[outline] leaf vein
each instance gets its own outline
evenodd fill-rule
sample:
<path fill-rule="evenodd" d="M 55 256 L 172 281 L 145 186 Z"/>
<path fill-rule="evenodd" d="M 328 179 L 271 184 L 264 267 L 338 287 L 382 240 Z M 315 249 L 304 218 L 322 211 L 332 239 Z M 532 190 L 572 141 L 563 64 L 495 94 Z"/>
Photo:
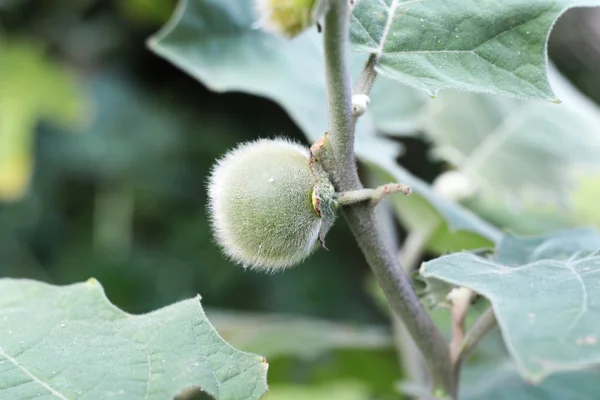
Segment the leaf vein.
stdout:
<path fill-rule="evenodd" d="M 35 382 L 43 387 L 56 397 L 62 400 L 69 400 L 68 398 L 56 390 L 36 376 L 30 372 L 25 368 L 19 364 L 17 360 L 7 354 L 1 346 L 0 349 L 0 356 L 2 356 L 17 367 L 20 370 Z"/>
<path fill-rule="evenodd" d="M 380 57 L 383 52 L 383 49 L 385 45 L 390 28 L 395 17 L 395 13 L 398 6 L 398 0 L 393 0 L 388 10 L 388 16 L 382 34 L 381 40 L 378 47 L 377 52 L 377 56 Z"/>
<path fill-rule="evenodd" d="M 377 46 L 377 42 L 373 37 L 371 34 L 357 17 L 353 14 L 352 13 L 352 18 L 358 25 L 362 30 L 364 30 L 368 37 L 372 42 L 373 47 Z"/>
<path fill-rule="evenodd" d="M 572 272 L 576 279 L 579 283 L 582 289 L 582 295 L 580 311 L 569 326 L 567 333 L 567 337 L 571 333 L 579 321 L 588 310 L 588 292 L 584 281 L 571 264 L 569 261 L 563 264 L 568 270 Z"/>

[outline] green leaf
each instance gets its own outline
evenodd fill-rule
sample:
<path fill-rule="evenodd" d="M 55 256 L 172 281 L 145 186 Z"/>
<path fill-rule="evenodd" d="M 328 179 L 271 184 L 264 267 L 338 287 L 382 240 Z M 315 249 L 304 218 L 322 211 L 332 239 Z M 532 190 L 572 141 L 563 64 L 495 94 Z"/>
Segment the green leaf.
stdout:
<path fill-rule="evenodd" d="M 420 270 L 423 277 L 439 279 L 457 285 L 468 287 L 488 298 L 492 304 L 510 354 L 516 360 L 519 370 L 526 379 L 537 382 L 554 372 L 586 368 L 600 363 L 600 349 L 598 332 L 600 328 L 600 291 L 593 289 L 598 286 L 597 273 L 600 269 L 600 236 L 592 228 L 558 232 L 548 236 L 523 238 L 507 236 L 499 244 L 496 255 L 492 260 L 465 253 L 453 254 L 425 263 Z"/>
<path fill-rule="evenodd" d="M 600 108 L 580 93 L 553 68 L 551 78 L 553 85 L 564 101 L 560 106 L 542 101 L 527 101 L 454 91 L 443 92 L 431 105 L 425 117 L 424 133 L 434 142 L 434 156 L 444 159 L 469 178 L 487 195 L 502 198 L 534 198 L 537 204 L 540 200 L 558 200 L 567 198 L 577 176 L 587 170 L 598 169 L 600 163 Z"/>
<path fill-rule="evenodd" d="M 497 262 L 512 266 L 518 266 L 536 262 L 542 260 L 567 260 L 587 253 L 594 252 L 600 249 L 600 237 L 595 229 L 591 228 L 576 228 L 578 229 L 562 230 L 547 235 L 539 236 L 522 236 L 506 235 L 499 244 L 494 258 Z"/>
<path fill-rule="evenodd" d="M 292 355 L 304 358 L 314 358 L 330 350 L 347 348 L 358 349 L 377 349 L 393 347 L 391 337 L 388 329 L 377 326 L 361 326 L 332 322 L 305 317 L 288 315 L 258 314 L 217 311 L 207 311 L 211 321 L 226 341 L 238 347 L 272 358 L 287 355 Z"/>
<path fill-rule="evenodd" d="M 33 170 L 33 148 L 34 130 L 39 119 L 48 119 L 66 125 L 78 123 L 83 111 L 83 102 L 74 81 L 70 75 L 47 59 L 42 49 L 32 43 L 22 42 L 5 42 L 0 40 L 0 107 L 0 200 L 17 200 L 25 193 Z"/>
<path fill-rule="evenodd" d="M 378 55 L 377 71 L 383 75 L 435 95 L 439 89 L 447 88 L 531 98 L 538 98 L 556 101 L 547 78 L 546 69 L 547 60 L 546 45 L 550 30 L 558 17 L 568 8 L 578 6 L 599 6 L 599 0 L 483 0 L 479 1 L 447 0 L 363 0 L 358 2 L 354 10 L 350 36 L 356 51 Z"/>
<path fill-rule="evenodd" d="M 372 116 L 375 126 L 377 130 L 388 135 L 399 136 L 415 136 L 423 127 L 427 113 L 428 107 L 432 101 L 430 97 L 422 92 L 390 80 L 386 79 L 376 79 L 370 95 L 371 101 L 369 105 L 368 110 Z"/>
<path fill-rule="evenodd" d="M 310 140 L 314 141 L 323 135 L 327 128 L 327 113 L 323 61 L 319 36 L 315 34 L 305 34 L 295 40 L 290 41 L 255 28 L 256 17 L 252 1 L 226 0 L 181 0 L 175 13 L 159 33 L 149 40 L 150 48 L 217 92 L 241 91 L 268 98 L 280 104 L 305 133 Z"/>
<path fill-rule="evenodd" d="M 251 1 L 229 0 L 180 0 L 177 10 L 169 22 L 154 36 L 149 40 L 149 47 L 158 54 L 184 70 L 216 92 L 241 91 L 270 99 L 280 104 L 303 131 L 312 143 L 323 135 L 328 125 L 322 37 L 315 31 L 306 32 L 293 40 L 288 40 L 256 28 L 257 17 Z M 404 99 L 409 92 L 402 84 L 375 83 L 374 93 L 378 94 L 372 103 L 376 124 L 379 119 L 385 131 L 408 133 L 414 130 L 421 105 Z M 380 137 L 373 137 L 362 128 L 370 121 L 360 121 L 357 130 L 357 140 L 361 141 L 364 136 L 368 136 L 368 140 L 384 140 Z M 354 69 L 358 72 L 367 60 L 365 56 L 355 56 L 352 61 Z M 418 98 L 413 93 L 410 98 Z"/>
<path fill-rule="evenodd" d="M 557 374 L 550 377 L 539 385 L 533 385 L 521 378 L 510 360 L 495 361 L 468 366 L 462 374 L 461 387 L 461 399 L 468 400 L 543 400 L 585 400 L 598 398 L 598 380 L 600 376 L 599 371 L 583 371 Z"/>
<path fill-rule="evenodd" d="M 263 357 L 238 351 L 221 339 L 204 315 L 198 298 L 183 301 L 147 314 L 135 316 L 121 311 L 109 302 L 97 281 L 59 287 L 33 281 L 2 279 L 0 283 L 0 319 L 2 326 L 0 333 L 0 398 L 7 400 L 31 398 L 84 399 L 171 399 L 186 388 L 197 387 L 208 393 L 216 399 L 259 399 L 267 389 L 266 382 L 267 364 Z"/>
<path fill-rule="evenodd" d="M 499 330 L 492 330 L 477 347 L 474 354 L 470 357 L 461 374 L 461 399 L 470 400 L 537 400 L 541 399 L 550 400 L 563 400 L 567 399 L 580 400 L 596 399 L 598 392 L 598 387 L 597 383 L 600 373 L 598 369 L 583 371 L 573 371 L 554 374 L 538 384 L 533 384 L 523 379 L 519 374 L 513 361 L 509 358 L 503 345 Z"/>

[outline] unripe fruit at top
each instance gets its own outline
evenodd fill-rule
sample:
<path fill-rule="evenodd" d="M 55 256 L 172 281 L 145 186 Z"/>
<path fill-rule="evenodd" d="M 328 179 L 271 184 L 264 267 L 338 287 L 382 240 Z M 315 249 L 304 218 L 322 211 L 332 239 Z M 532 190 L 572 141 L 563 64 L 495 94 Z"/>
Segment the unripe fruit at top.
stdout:
<path fill-rule="evenodd" d="M 271 31 L 287 38 L 292 38 L 298 35 L 308 28 L 314 25 L 320 17 L 324 14 L 328 7 L 330 0 L 255 0 L 255 5 L 259 15 L 259 24 L 266 30 Z"/>
<path fill-rule="evenodd" d="M 269 270 L 281 269 L 295 265 L 308 256 L 323 243 L 325 235 L 335 219 L 335 195 L 334 188 L 318 167 L 308 148 L 284 139 L 262 140 L 242 144 L 219 160 L 213 169 L 209 181 L 209 208 L 213 230 L 217 241 L 223 250 L 230 258 L 246 267 Z"/>

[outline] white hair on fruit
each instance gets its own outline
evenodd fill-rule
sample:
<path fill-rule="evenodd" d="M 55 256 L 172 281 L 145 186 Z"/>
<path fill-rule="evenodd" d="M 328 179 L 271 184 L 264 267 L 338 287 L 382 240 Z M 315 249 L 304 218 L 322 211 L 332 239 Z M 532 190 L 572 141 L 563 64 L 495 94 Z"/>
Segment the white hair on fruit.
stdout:
<path fill-rule="evenodd" d="M 295 265 L 311 254 L 317 247 L 322 224 L 322 220 L 313 207 L 311 200 L 316 179 L 310 166 L 310 151 L 305 147 L 285 139 L 262 139 L 239 145 L 220 159 L 213 168 L 208 181 L 209 207 L 212 227 L 217 242 L 229 258 L 246 267 L 267 270 L 283 269 Z"/>

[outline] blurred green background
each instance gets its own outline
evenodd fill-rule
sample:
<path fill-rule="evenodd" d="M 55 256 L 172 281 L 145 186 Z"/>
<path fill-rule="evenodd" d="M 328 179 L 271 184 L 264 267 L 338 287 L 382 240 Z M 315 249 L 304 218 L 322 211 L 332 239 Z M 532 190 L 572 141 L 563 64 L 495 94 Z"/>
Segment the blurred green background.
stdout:
<path fill-rule="evenodd" d="M 300 394 L 288 387 L 281 398 L 394 398 L 394 381 L 401 375 L 389 340 L 387 311 L 377 303 L 369 289 L 369 270 L 342 219 L 328 236 L 329 251 L 320 251 L 301 266 L 282 274 L 267 275 L 246 271 L 225 260 L 212 239 L 207 221 L 205 181 L 213 161 L 228 149 L 247 139 L 285 135 L 304 142 L 305 138 L 279 106 L 261 98 L 240 94 L 216 94 L 148 50 L 145 42 L 169 17 L 176 3 L 170 0 L 0 0 L 0 276 L 38 279 L 56 284 L 68 284 L 94 277 L 102 283 L 111 302 L 130 313 L 143 313 L 200 293 L 208 313 L 221 333 L 243 349 L 273 354 L 269 376 L 271 387 L 281 383 L 313 383 L 319 390 Z M 600 101 L 600 12 L 574 9 L 559 21 L 549 47 L 554 63 L 590 98 Z M 416 175 L 430 181 L 445 167 L 427 158 L 428 145 L 420 138 L 399 138 L 408 149 L 400 161 Z M 275 313 L 330 320 L 344 325 L 320 326 L 322 335 L 302 336 L 311 319 L 292 330 L 288 320 L 261 320 L 265 315 Z M 273 338 L 283 336 L 283 344 L 262 338 L 255 325 L 272 327 Z M 328 351 L 318 345 L 328 331 L 339 349 Z M 314 341 L 312 351 L 302 348 L 289 350 L 295 341 Z M 332 383 L 323 390 L 319 384 Z"/>

